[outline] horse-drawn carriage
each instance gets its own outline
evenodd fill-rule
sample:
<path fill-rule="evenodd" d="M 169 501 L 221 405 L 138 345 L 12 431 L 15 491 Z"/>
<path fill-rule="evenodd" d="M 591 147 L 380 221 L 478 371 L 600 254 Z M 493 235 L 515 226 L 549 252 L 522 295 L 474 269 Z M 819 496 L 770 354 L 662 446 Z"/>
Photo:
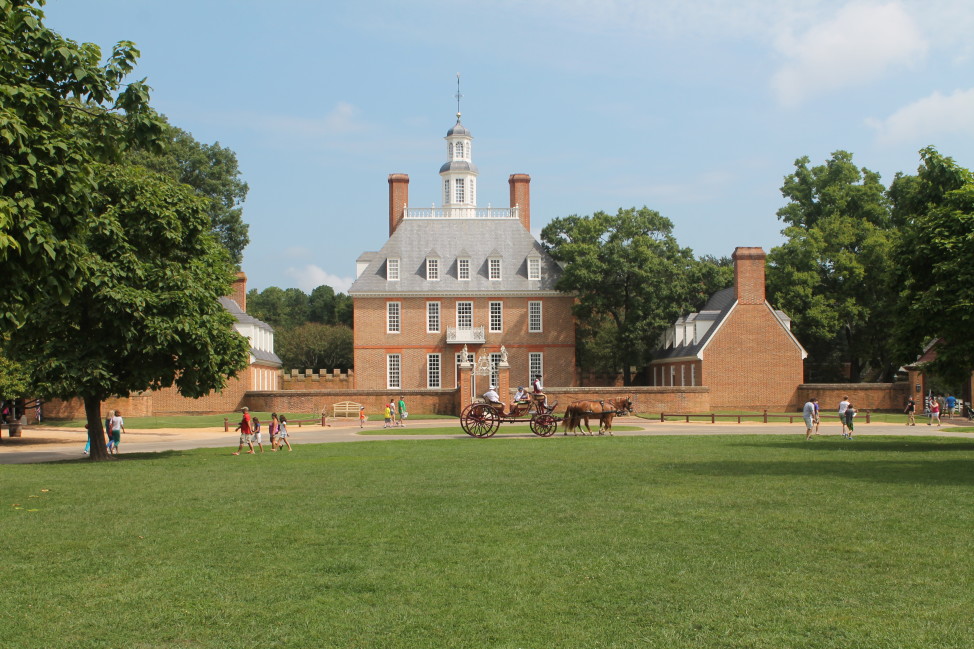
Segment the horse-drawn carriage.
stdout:
<path fill-rule="evenodd" d="M 567 435 L 570 430 L 576 435 L 582 431 L 583 422 L 589 435 L 593 434 L 589 425 L 590 419 L 594 419 L 599 422 L 598 435 L 607 434 L 612 435 L 612 422 L 615 416 L 620 416 L 631 414 L 633 407 L 633 402 L 631 396 L 606 399 L 581 401 L 572 402 L 568 407 L 563 418 L 564 425 L 563 434 Z"/>
<path fill-rule="evenodd" d="M 541 399 L 531 402 L 516 402 L 508 413 L 502 403 L 475 402 L 465 407 L 460 416 L 461 428 L 470 436 L 480 438 L 488 438 L 496 433 L 501 423 L 529 423 L 532 432 L 539 437 L 549 437 L 554 435 L 561 419 L 552 414 L 558 402 L 547 407 Z"/>

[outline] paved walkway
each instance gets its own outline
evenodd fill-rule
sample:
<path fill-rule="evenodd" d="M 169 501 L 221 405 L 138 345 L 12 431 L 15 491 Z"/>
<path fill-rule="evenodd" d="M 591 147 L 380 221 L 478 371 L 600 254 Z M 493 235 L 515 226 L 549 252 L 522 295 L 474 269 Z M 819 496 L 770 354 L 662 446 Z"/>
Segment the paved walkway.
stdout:
<path fill-rule="evenodd" d="M 0 443 L 0 464 L 33 463 L 84 458 L 82 451 L 86 439 L 84 430 L 31 426 L 24 430 L 21 438 L 3 437 Z M 444 428 L 444 433 L 422 436 L 378 434 L 362 435 L 356 421 L 343 422 L 330 419 L 330 426 L 326 428 L 316 425 L 297 427 L 291 425 L 289 439 L 294 446 L 307 443 L 362 442 L 388 440 L 458 439 L 478 443 L 490 443 L 490 440 L 476 440 L 464 434 L 457 421 L 451 419 L 410 421 L 412 428 Z M 123 434 L 120 457 L 126 454 L 202 448 L 226 448 L 227 454 L 236 450 L 238 435 L 233 432 L 224 432 L 222 428 L 134 430 Z M 631 417 L 616 417 L 616 426 L 638 426 L 641 430 L 617 432 L 616 436 L 663 435 L 773 435 L 792 434 L 797 438 L 804 435 L 804 423 L 710 423 L 660 422 Z M 922 424 L 909 428 L 901 424 L 857 423 L 856 437 L 891 435 L 917 437 L 932 436 L 974 438 L 974 433 L 952 432 L 953 425 L 946 424 L 940 429 Z M 838 423 L 822 424 L 820 436 L 839 436 L 840 430 Z M 530 433 L 511 435 L 503 434 L 507 424 L 503 424 L 496 438 L 534 438 Z M 368 422 L 365 429 L 373 433 L 383 430 L 380 422 Z M 270 444 L 265 442 L 265 449 L 270 452 Z M 560 431 L 555 437 L 562 438 Z"/>

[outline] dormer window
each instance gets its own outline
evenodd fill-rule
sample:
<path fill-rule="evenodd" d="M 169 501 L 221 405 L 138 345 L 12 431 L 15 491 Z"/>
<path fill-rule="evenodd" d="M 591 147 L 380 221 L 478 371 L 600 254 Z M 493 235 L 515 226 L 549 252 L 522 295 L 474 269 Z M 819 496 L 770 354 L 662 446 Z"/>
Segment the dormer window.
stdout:
<path fill-rule="evenodd" d="M 427 258 L 426 263 L 426 268 L 427 280 L 434 281 L 440 279 L 439 272 L 439 258 Z"/>
<path fill-rule="evenodd" d="M 488 276 L 490 280 L 502 280 L 501 271 L 501 258 L 493 257 L 488 260 Z"/>
<path fill-rule="evenodd" d="M 400 260 L 397 258 L 387 258 L 387 281 L 399 281 L 400 277 Z"/>
<path fill-rule="evenodd" d="M 527 263 L 527 270 L 528 280 L 541 280 L 541 259 L 536 257 L 532 258 L 528 258 Z"/>
<path fill-rule="evenodd" d="M 470 280 L 470 258 L 459 258 L 457 261 L 457 270 L 458 280 Z"/>

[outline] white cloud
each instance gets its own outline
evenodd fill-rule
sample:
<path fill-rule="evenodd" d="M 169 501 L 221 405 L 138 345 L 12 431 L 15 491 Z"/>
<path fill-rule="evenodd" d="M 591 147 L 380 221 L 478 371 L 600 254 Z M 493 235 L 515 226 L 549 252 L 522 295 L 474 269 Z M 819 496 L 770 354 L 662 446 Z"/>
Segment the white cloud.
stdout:
<path fill-rule="evenodd" d="M 295 280 L 296 287 L 308 293 L 319 286 L 327 285 L 333 288 L 335 292 L 347 292 L 354 280 L 350 277 L 342 277 L 328 273 L 317 265 L 310 264 L 302 267 L 290 267 L 285 271 L 288 276 Z"/>
<path fill-rule="evenodd" d="M 276 132 L 303 137 L 332 137 L 358 134 L 368 129 L 369 125 L 360 119 L 360 110 L 350 103 L 341 101 L 328 113 L 320 117 L 308 118 L 287 115 L 265 116 L 257 120 L 256 125 Z"/>
<path fill-rule="evenodd" d="M 787 28 L 776 39 L 775 48 L 787 59 L 774 76 L 772 84 L 780 102 L 786 105 L 795 105 L 812 96 L 872 81 L 898 67 L 907 66 L 926 55 L 928 45 L 914 20 L 900 3 L 877 4 L 856 2 L 843 7 L 830 19 L 814 25 L 797 35 Z"/>
<path fill-rule="evenodd" d="M 866 120 L 866 124 L 876 129 L 880 141 L 886 143 L 908 142 L 920 140 L 928 144 L 934 137 L 946 134 L 957 134 L 974 135 L 974 88 L 966 90 L 958 90 L 948 96 L 937 92 L 901 108 L 883 120 L 872 118 Z"/>

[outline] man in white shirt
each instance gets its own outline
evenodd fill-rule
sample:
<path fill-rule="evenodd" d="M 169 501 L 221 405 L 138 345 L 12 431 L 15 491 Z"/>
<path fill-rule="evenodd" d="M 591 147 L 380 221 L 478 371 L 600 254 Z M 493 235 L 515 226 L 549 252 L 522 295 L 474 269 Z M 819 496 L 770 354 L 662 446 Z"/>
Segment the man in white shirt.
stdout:
<path fill-rule="evenodd" d="M 838 410 L 839 417 L 842 428 L 842 435 L 845 436 L 846 434 L 846 423 L 845 414 L 850 404 L 848 396 L 844 396 L 842 400 L 839 405 Z"/>
<path fill-rule="evenodd" d="M 491 385 L 488 390 L 488 391 L 483 394 L 483 398 L 490 404 L 499 407 L 503 412 L 503 405 L 500 401 L 500 398 L 496 390 L 496 386 Z"/>

